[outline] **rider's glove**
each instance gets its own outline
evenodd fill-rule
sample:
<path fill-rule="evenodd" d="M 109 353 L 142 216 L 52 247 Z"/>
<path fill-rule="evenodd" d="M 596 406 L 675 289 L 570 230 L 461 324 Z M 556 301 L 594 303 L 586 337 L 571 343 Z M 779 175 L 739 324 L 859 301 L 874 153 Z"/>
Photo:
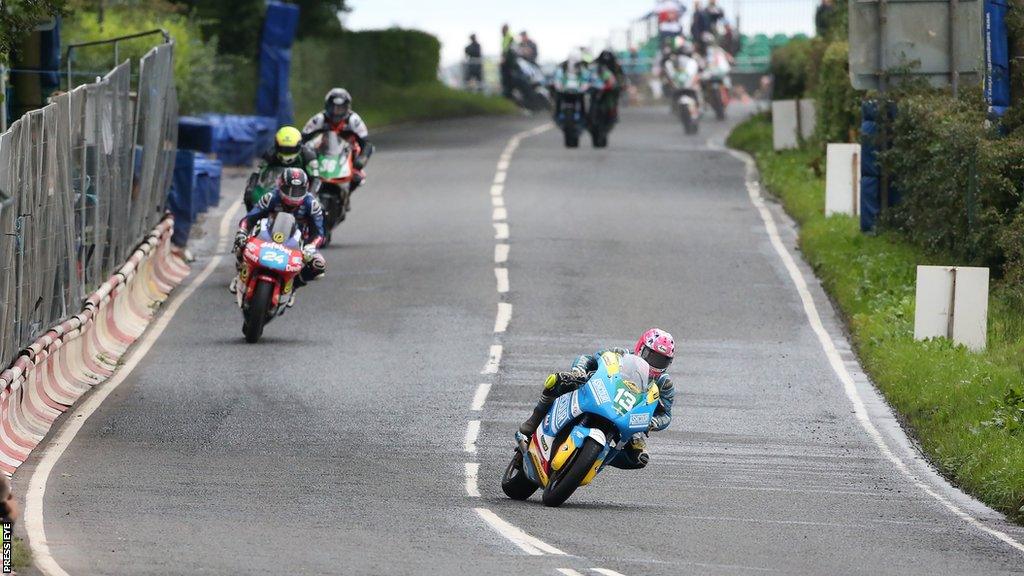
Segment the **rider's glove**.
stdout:
<path fill-rule="evenodd" d="M 310 244 L 306 244 L 302 249 L 303 261 L 307 263 L 311 261 L 314 257 L 316 253 L 316 247 Z"/>
<path fill-rule="evenodd" d="M 239 229 L 236 233 L 234 241 L 234 251 L 238 252 L 243 249 L 247 242 L 249 236 L 247 231 L 243 229 Z"/>

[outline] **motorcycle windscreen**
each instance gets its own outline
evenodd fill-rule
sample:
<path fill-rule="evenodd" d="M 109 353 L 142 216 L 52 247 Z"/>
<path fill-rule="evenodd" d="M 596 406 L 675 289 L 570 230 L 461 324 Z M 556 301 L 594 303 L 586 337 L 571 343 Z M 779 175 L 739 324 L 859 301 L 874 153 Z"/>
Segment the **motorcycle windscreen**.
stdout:
<path fill-rule="evenodd" d="M 351 176 L 351 165 L 348 160 L 351 149 L 349 143 L 332 130 L 324 134 L 318 149 L 320 177 L 325 180 L 336 180 Z"/>

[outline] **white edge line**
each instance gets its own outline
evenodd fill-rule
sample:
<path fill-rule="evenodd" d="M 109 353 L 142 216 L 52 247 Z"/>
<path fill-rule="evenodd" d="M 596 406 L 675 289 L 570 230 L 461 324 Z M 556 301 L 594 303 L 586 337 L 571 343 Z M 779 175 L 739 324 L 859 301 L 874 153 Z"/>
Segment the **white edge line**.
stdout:
<path fill-rule="evenodd" d="M 747 168 L 747 187 L 750 200 L 760 214 L 772 245 L 782 261 L 801 299 L 806 316 L 832 368 L 842 383 L 845 394 L 853 406 L 857 421 L 885 457 L 916 486 L 935 499 L 960 519 L 1023 553 L 1024 545 L 1006 533 L 988 526 L 969 514 L 921 480 L 889 446 L 871 419 L 855 382 L 845 365 L 831 337 L 824 326 L 805 279 L 780 237 L 776 223 L 761 194 L 759 183 L 749 177 L 757 169 L 750 158 L 733 150 L 725 149 L 730 155 L 743 161 Z M 723 149 L 715 144 L 712 148 Z"/>
<path fill-rule="evenodd" d="M 494 207 L 492 213 L 492 220 L 497 221 L 503 221 L 507 220 L 507 211 L 505 207 Z"/>
<path fill-rule="evenodd" d="M 610 569 L 604 568 L 591 568 L 591 570 L 600 574 L 604 576 L 624 576 L 624 575 L 616 571 Z"/>
<path fill-rule="evenodd" d="M 583 574 L 575 570 L 567 568 L 558 568 L 557 571 L 562 574 L 566 576 L 583 576 Z"/>
<path fill-rule="evenodd" d="M 496 333 L 503 333 L 507 330 L 512 314 L 512 304 L 503 302 L 499 303 L 495 320 L 494 331 Z"/>
<path fill-rule="evenodd" d="M 477 451 L 476 444 L 477 438 L 479 434 L 481 422 L 480 420 L 472 420 L 468 422 L 464 439 L 464 451 L 471 454 L 475 454 Z"/>
<path fill-rule="evenodd" d="M 503 192 L 503 184 L 494 184 L 491 188 L 491 196 L 501 196 Z"/>
<path fill-rule="evenodd" d="M 515 544 L 526 553 L 532 555 L 542 555 L 546 554 L 557 555 L 568 555 L 564 552 L 526 533 L 502 519 L 490 510 L 485 508 L 475 508 L 476 513 L 488 524 L 500 534 Z"/>
<path fill-rule="evenodd" d="M 468 497 L 479 498 L 481 495 L 478 488 L 477 480 L 478 478 L 479 464 L 474 462 L 465 463 L 465 489 Z"/>
<path fill-rule="evenodd" d="M 227 232 L 237 208 L 227 210 L 222 218 L 219 229 L 220 237 L 217 247 L 218 254 L 211 259 L 199 273 L 173 300 L 151 325 L 126 362 L 111 378 L 98 386 L 67 418 L 58 433 L 51 440 L 43 452 L 39 462 L 34 470 L 27 488 L 24 519 L 34 566 L 47 576 L 69 576 L 51 555 L 45 533 L 43 511 L 46 485 L 53 468 L 84 424 L 110 394 L 129 376 L 155 343 L 176 313 L 193 292 L 204 283 L 224 258 L 225 242 Z"/>
<path fill-rule="evenodd" d="M 480 383 L 475 391 L 471 406 L 471 411 L 480 411 L 482 410 L 487 398 L 491 387 L 491 383 Z"/>
<path fill-rule="evenodd" d="M 508 224 L 504 222 L 495 222 L 493 224 L 495 231 L 495 240 L 507 240 L 510 233 Z"/>

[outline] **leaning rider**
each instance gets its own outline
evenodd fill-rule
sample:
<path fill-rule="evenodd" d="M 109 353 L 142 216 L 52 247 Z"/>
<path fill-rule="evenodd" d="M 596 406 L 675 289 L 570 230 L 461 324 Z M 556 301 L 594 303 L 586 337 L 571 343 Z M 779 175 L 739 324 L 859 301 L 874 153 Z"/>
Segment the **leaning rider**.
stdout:
<path fill-rule="evenodd" d="M 652 327 L 640 337 L 634 347 L 633 353 L 645 360 L 650 366 L 649 383 L 659 386 L 659 401 L 649 426 L 649 431 L 661 431 L 668 427 L 672 419 L 671 412 L 675 392 L 671 378 L 666 372 L 674 357 L 674 339 L 668 332 Z M 625 356 L 629 352 L 622 348 L 611 348 L 592 355 L 582 355 L 578 357 L 569 371 L 550 374 L 546 379 L 540 400 L 529 418 L 520 425 L 519 432 L 527 438 L 532 436 L 557 397 L 575 390 L 587 382 L 598 367 L 598 357 L 606 351 Z M 644 438 L 638 435 L 608 464 L 623 469 L 637 469 L 645 467 L 650 459 Z"/>
<path fill-rule="evenodd" d="M 318 249 L 322 245 L 325 233 L 322 207 L 314 194 L 309 191 L 309 181 L 306 173 L 302 168 L 286 168 L 281 175 L 274 189 L 264 195 L 239 223 L 239 229 L 236 234 L 234 245 L 239 272 L 243 264 L 243 254 L 252 228 L 259 220 L 273 216 L 282 211 L 292 214 L 300 227 L 303 237 L 303 258 L 305 265 L 295 280 L 296 289 L 321 276 L 326 271 L 326 261 Z M 237 276 L 232 279 L 229 289 L 232 293 L 236 292 L 240 280 Z M 293 305 L 294 297 L 289 302 L 289 306 Z"/>
<path fill-rule="evenodd" d="M 311 182 L 310 191 L 315 195 L 319 187 L 319 168 L 316 153 L 308 147 L 304 146 L 301 132 L 293 126 L 284 126 L 276 132 L 274 146 L 264 152 L 256 171 L 256 175 L 262 175 L 265 170 L 272 170 L 276 168 L 283 168 L 296 167 L 305 170 Z M 246 189 L 243 198 L 247 211 L 253 209 L 253 202 L 250 196 L 256 180 L 252 179 Z"/>
<path fill-rule="evenodd" d="M 325 97 L 324 111 L 319 112 L 309 119 L 302 130 L 303 141 L 307 142 L 319 134 L 328 130 L 333 131 L 357 146 L 359 153 L 353 161 L 355 171 L 349 192 L 354 192 L 365 179 L 365 174 L 363 170 L 373 152 L 373 147 L 368 140 L 368 128 L 357 112 L 352 110 L 352 98 L 348 91 L 343 88 L 332 88 Z"/>

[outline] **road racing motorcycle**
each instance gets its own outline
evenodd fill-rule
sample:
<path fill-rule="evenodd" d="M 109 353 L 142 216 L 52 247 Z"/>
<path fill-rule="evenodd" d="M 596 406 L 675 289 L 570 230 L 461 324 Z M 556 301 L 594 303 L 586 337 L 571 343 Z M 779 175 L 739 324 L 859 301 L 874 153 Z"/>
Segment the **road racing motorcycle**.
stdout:
<path fill-rule="evenodd" d="M 575 148 L 579 146 L 579 139 L 582 132 L 588 128 L 585 106 L 586 104 L 587 86 L 577 74 L 568 74 L 564 79 L 560 79 L 554 86 L 557 94 L 558 109 L 555 116 L 556 125 L 562 130 L 564 138 L 564 145 L 568 148 Z"/>
<path fill-rule="evenodd" d="M 237 302 L 243 313 L 243 333 L 247 342 L 256 343 L 261 336 L 266 323 L 284 313 L 294 295 L 294 280 L 304 267 L 302 233 L 293 215 L 286 212 L 279 212 L 275 217 L 260 220 L 254 228 L 254 232 L 248 239 L 243 251 L 243 264 L 239 273 L 238 289 L 236 293 Z"/>
<path fill-rule="evenodd" d="M 333 229 L 344 220 L 350 205 L 352 181 L 356 174 L 355 159 L 361 152 L 359 145 L 351 142 L 332 130 L 325 130 L 316 136 L 310 144 L 317 153 L 320 178 L 320 187 L 318 193 L 318 198 L 324 210 L 324 225 L 325 231 L 324 246 L 330 243 Z"/>
<path fill-rule="evenodd" d="M 672 76 L 671 80 L 673 89 L 672 96 L 675 106 L 683 125 L 685 133 L 689 135 L 697 134 L 699 130 L 699 121 L 703 112 L 701 104 L 702 96 L 701 78 L 698 64 L 695 59 L 684 56 L 680 56 L 671 69 Z"/>
<path fill-rule="evenodd" d="M 559 506 L 567 500 L 578 487 L 587 485 L 637 435 L 647 432 L 659 400 L 659 388 L 648 380 L 650 367 L 636 355 L 620 355 L 606 351 L 598 359 L 598 368 L 583 386 L 557 398 L 535 433 L 528 438 L 517 432 L 517 447 L 502 479 L 502 488 L 506 495 L 515 500 L 526 500 L 539 488 L 543 488 L 542 501 L 547 506 Z"/>
<path fill-rule="evenodd" d="M 251 211 L 253 207 L 265 194 L 273 190 L 279 177 L 285 168 L 284 166 L 276 166 L 266 165 L 261 170 L 250 175 L 246 188 L 243 201 L 247 212 Z"/>
<path fill-rule="evenodd" d="M 538 65 L 522 56 L 516 55 L 509 72 L 510 76 L 510 93 L 513 100 L 521 107 L 527 110 L 534 111 L 550 110 L 551 106 L 551 96 L 546 86 L 546 79 L 544 73 Z"/>

